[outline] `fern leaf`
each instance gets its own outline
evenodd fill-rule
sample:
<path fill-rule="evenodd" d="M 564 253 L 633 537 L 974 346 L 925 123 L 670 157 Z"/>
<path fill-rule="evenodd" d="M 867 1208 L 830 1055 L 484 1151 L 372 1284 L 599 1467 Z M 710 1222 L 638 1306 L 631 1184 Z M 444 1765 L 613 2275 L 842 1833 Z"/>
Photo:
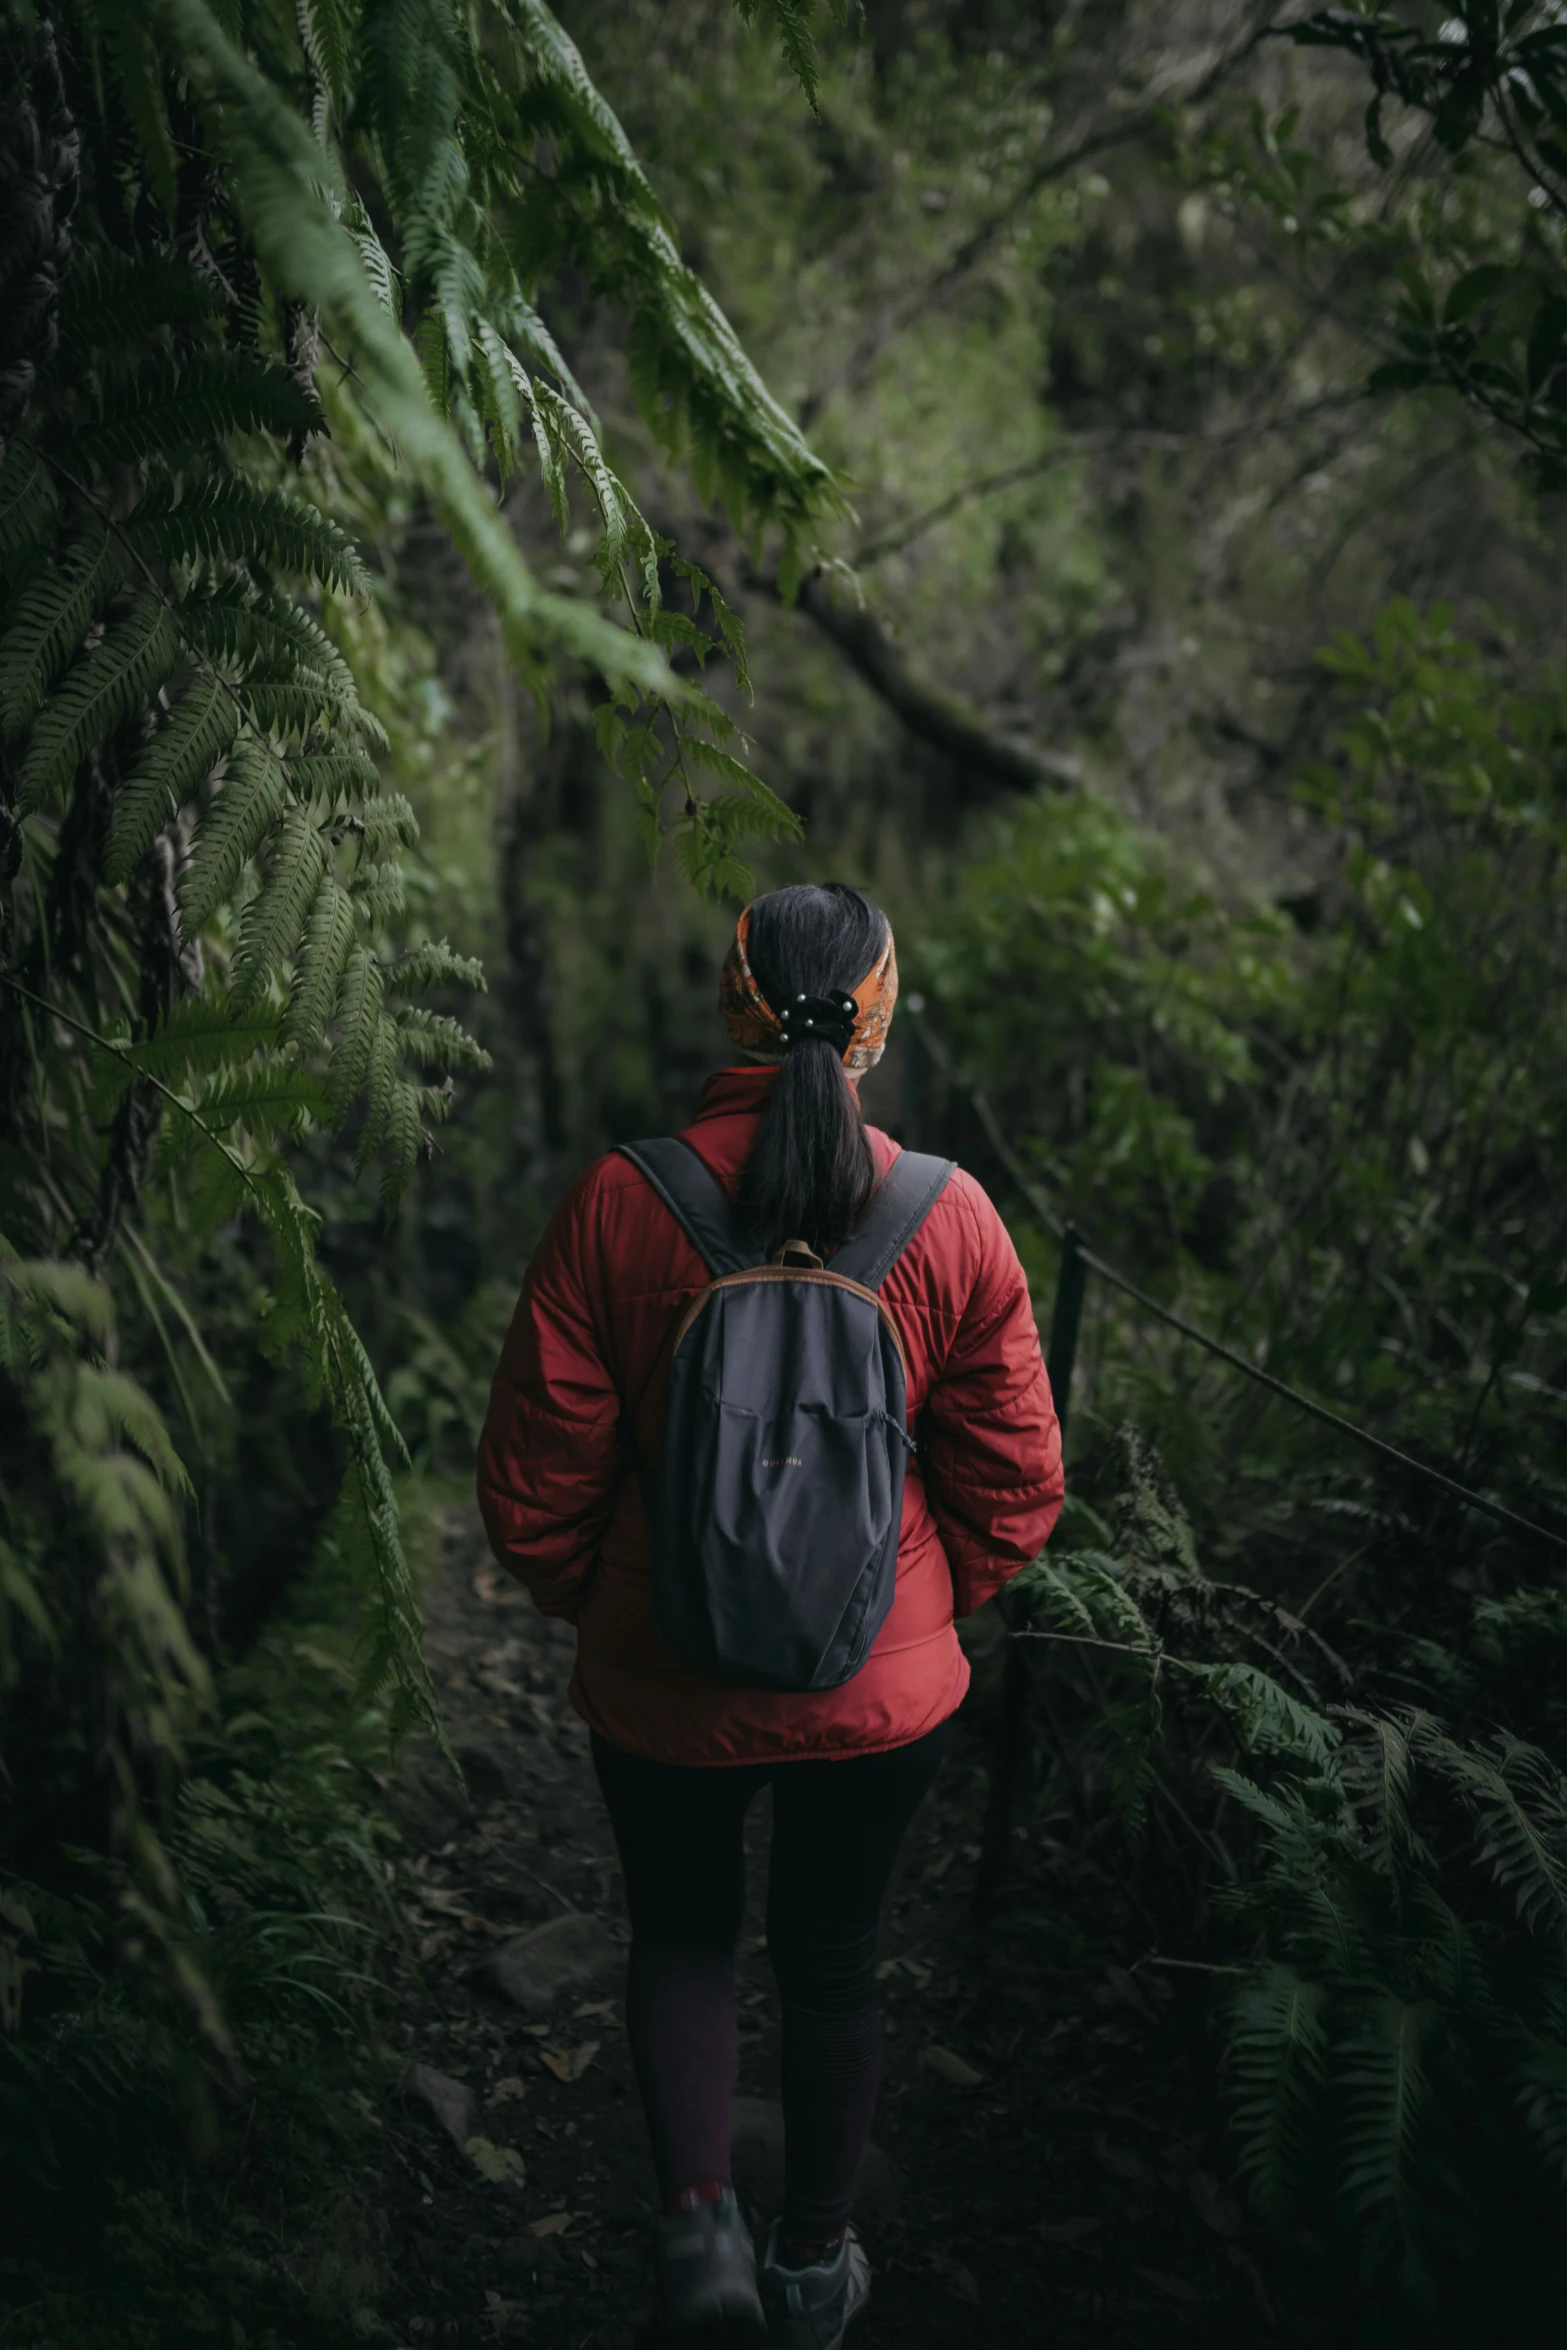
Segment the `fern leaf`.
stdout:
<path fill-rule="evenodd" d="M 758 777 L 739 759 L 694 735 L 686 735 L 683 746 L 688 756 L 696 766 L 728 784 L 737 795 L 747 796 L 772 809 L 787 823 L 797 823 L 792 810 Z"/>
<path fill-rule="evenodd" d="M 1374 1716 L 1349 1709 L 1349 1718 L 1358 1725 L 1363 1735 L 1342 1752 L 1339 1776 L 1359 1808 L 1372 1814 L 1371 1846 L 1376 1865 L 1389 1877 L 1398 1877 L 1414 1841 L 1409 1814 L 1412 1768 L 1408 1741 L 1400 1724 L 1384 1716 Z"/>
<path fill-rule="evenodd" d="M 325 678 L 302 677 L 296 668 L 292 682 L 259 682 L 246 678 L 238 689 L 247 715 L 258 733 L 281 739 L 308 736 L 314 728 L 330 726 L 334 721 L 347 721 L 366 734 L 379 735 L 380 731 L 359 708 L 345 706 L 332 683 Z"/>
<path fill-rule="evenodd" d="M 109 249 L 76 259 L 62 289 L 62 317 L 58 363 L 66 372 L 78 372 L 106 345 L 122 351 L 146 335 L 165 328 L 206 328 L 222 315 L 224 305 L 219 285 L 179 257 L 142 250 L 133 257 Z"/>
<path fill-rule="evenodd" d="M 206 354 L 198 359 L 160 362 L 137 376 L 134 399 L 115 406 L 114 413 L 82 431 L 68 446 L 67 459 L 73 473 L 85 466 L 135 465 L 157 455 L 218 442 L 235 433 L 264 431 L 286 440 L 308 437 L 323 429 L 319 405 L 284 368 L 245 358 L 224 359 Z"/>
<path fill-rule="evenodd" d="M 162 598 L 151 587 L 140 591 L 129 613 L 110 628 L 102 641 L 72 666 L 36 718 L 21 767 L 17 799 L 22 811 L 32 810 L 68 787 L 83 756 L 117 729 L 168 677 L 178 656 L 178 637 Z"/>
<path fill-rule="evenodd" d="M 334 1122 L 341 1127 L 368 1077 L 377 1035 L 382 1022 L 382 970 L 375 956 L 368 947 L 361 946 L 351 951 L 344 969 L 337 1000 L 338 1039 L 329 1064 L 328 1079 Z"/>
<path fill-rule="evenodd" d="M 364 752 L 353 748 L 296 756 L 287 761 L 288 782 L 292 793 L 319 813 L 328 812 L 342 800 L 352 804 L 378 794 L 380 778 L 374 764 Z"/>
<path fill-rule="evenodd" d="M 424 390 L 416 357 L 371 288 L 351 235 L 324 189 L 322 151 L 303 121 L 227 34 L 202 0 L 161 0 L 161 19 L 180 48 L 181 63 L 199 109 L 222 110 L 229 186 L 262 268 L 279 287 L 318 306 L 329 334 L 354 352 L 364 392 L 382 430 L 394 439 L 411 478 L 437 501 L 478 582 L 495 598 L 512 651 L 526 667 L 545 638 L 613 678 L 625 675 L 655 693 L 669 689 L 669 673 L 660 656 L 577 599 L 542 592 L 455 433 L 439 418 Z"/>
<path fill-rule="evenodd" d="M 268 875 L 262 888 L 245 909 L 234 968 L 233 1000 L 241 1010 L 254 1000 L 298 942 L 326 870 L 326 850 L 309 809 L 293 801 L 273 841 Z"/>
<path fill-rule="evenodd" d="M 491 1067 L 491 1056 L 457 1021 L 421 1006 L 401 1011 L 396 1017 L 396 1035 L 403 1056 L 419 1066 L 484 1071 Z"/>
<path fill-rule="evenodd" d="M 552 412 L 535 394 L 532 382 L 516 356 L 508 350 L 507 357 L 513 380 L 530 419 L 541 472 L 557 526 L 563 535 L 570 525 L 569 497 L 566 478 L 567 452 L 553 421 Z"/>
<path fill-rule="evenodd" d="M 76 652 L 90 625 L 103 613 L 121 579 L 120 565 L 104 525 L 96 522 L 71 545 L 65 556 L 34 577 L 17 600 L 0 643 L 0 723 L 7 739 L 13 739 L 33 720 L 47 690 L 68 659 Z"/>
<path fill-rule="evenodd" d="M 124 1061 L 134 1071 L 172 1082 L 236 1066 L 272 1048 L 278 1041 L 279 1025 L 277 1013 L 257 1006 L 240 1013 L 223 994 L 211 993 L 182 997 L 150 1037 L 123 1046 Z"/>
<path fill-rule="evenodd" d="M 13 435 L 0 468 L 0 567 L 13 584 L 26 575 L 53 535 L 59 510 L 54 484 L 33 443 L 22 434 Z"/>
<path fill-rule="evenodd" d="M 383 1203 L 389 1213 L 397 1207 L 419 1157 L 425 1138 L 421 1112 L 421 1090 L 400 1078 L 393 1087 L 380 1144 L 385 1163 L 381 1185 Z"/>
<path fill-rule="evenodd" d="M 253 734 L 241 733 L 229 754 L 226 776 L 212 803 L 203 812 L 180 887 L 181 927 L 187 939 L 195 935 L 233 888 L 245 866 L 285 809 L 286 791 L 279 761 Z"/>
<path fill-rule="evenodd" d="M 1430 2063 L 1442 2031 L 1439 2011 L 1429 2002 L 1410 2003 L 1387 1994 L 1371 1993 L 1357 1998 L 1337 2042 L 1335 2080 L 1340 2116 L 1339 2200 L 1348 2214 L 1363 2226 L 1373 2222 L 1373 2244 L 1380 2235 L 1399 2247 L 1405 2284 L 1418 2284 L 1425 2270 L 1420 2250 L 1422 2211 L 1430 2182 L 1443 2174 Z"/>
<path fill-rule="evenodd" d="M 299 0 L 298 15 L 302 43 L 311 65 L 334 102 L 340 106 L 348 94 L 356 51 L 360 11 L 353 0 Z"/>
<path fill-rule="evenodd" d="M 1561 2041 L 1530 2032 L 1523 2036 L 1523 2046 L 1514 2068 L 1519 2103 L 1528 2135 L 1563 2189 L 1567 2191 L 1567 2049 Z"/>
<path fill-rule="evenodd" d="M 356 1172 L 361 1171 L 385 1140 L 398 1085 L 398 1037 L 394 1024 L 383 1016 L 376 1019 L 366 1068 L 365 1085 L 368 1097 L 365 1121 L 356 1140 L 354 1163 Z"/>
<path fill-rule="evenodd" d="M 611 572 L 619 565 L 625 553 L 628 533 L 627 498 L 623 487 L 611 469 L 586 418 L 552 387 L 536 383 L 533 389 L 535 404 L 544 407 L 561 442 L 569 449 L 589 483 L 599 507 L 604 536 L 603 562 Z"/>
<path fill-rule="evenodd" d="M 220 1133 L 238 1123 L 256 1140 L 298 1136 L 308 1121 L 327 1124 L 330 1108 L 320 1075 L 293 1060 L 261 1054 L 240 1067 L 224 1069 L 202 1087 L 199 1107 L 204 1122 Z"/>
<path fill-rule="evenodd" d="M 367 800 L 362 813 L 364 851 L 367 856 L 378 857 L 386 848 L 398 846 L 413 847 L 421 836 L 418 821 L 410 804 L 402 794 L 386 794 Z"/>
<path fill-rule="evenodd" d="M 116 798 L 112 814 L 105 872 L 111 884 L 126 880 L 155 837 L 189 799 L 233 745 L 241 723 L 231 694 L 220 679 L 210 674 L 197 677 L 182 692 L 167 723 L 140 751 Z"/>
<path fill-rule="evenodd" d="M 369 593 L 370 580 L 357 550 L 339 526 L 317 508 L 276 488 L 264 488 L 241 473 L 210 479 L 183 493 L 163 488 L 148 497 L 124 527 L 128 539 L 146 555 L 171 563 L 230 562 L 263 557 L 279 569 L 321 579 L 341 592 Z"/>
<path fill-rule="evenodd" d="M 771 26 L 786 64 L 798 81 L 814 114 L 818 111 L 819 71 L 811 20 L 815 12 L 815 0 L 737 0 L 738 12 L 748 25 L 761 19 Z M 843 0 L 829 0 L 830 13 L 841 23 L 845 13 Z"/>
<path fill-rule="evenodd" d="M 330 874 L 325 877 L 316 896 L 304 934 L 283 1030 L 284 1038 L 302 1052 L 314 1050 L 324 1036 L 355 935 L 353 903 L 341 885 Z"/>
<path fill-rule="evenodd" d="M 191 643 L 238 673 L 244 685 L 246 703 L 261 724 L 281 733 L 301 732 L 335 718 L 384 748 L 387 740 L 379 721 L 361 706 L 352 670 L 320 625 L 297 604 L 284 597 L 270 597 L 264 603 L 242 602 L 223 596 L 184 605 L 179 614 L 181 630 Z"/>
<path fill-rule="evenodd" d="M 501 480 L 504 485 L 516 469 L 519 445 L 520 409 L 512 355 L 499 334 L 488 321 L 479 321 L 476 332 L 477 349 L 472 374 L 482 418 L 488 427 Z"/>
<path fill-rule="evenodd" d="M 1342 1739 L 1337 1726 L 1282 1688 L 1276 1681 L 1253 1666 L 1237 1663 L 1183 1668 L 1227 1718 L 1243 1751 L 1302 1761 L 1318 1771 L 1325 1770 Z"/>
<path fill-rule="evenodd" d="M 1461 1789 L 1477 1822 L 1477 1855 L 1499 1885 L 1513 1896 L 1519 1915 L 1536 1935 L 1567 1951 L 1567 1787 L 1548 1757 L 1532 1746 L 1503 1737 L 1497 1741 L 1494 1762 L 1481 1752 L 1461 1749 L 1430 1726 L 1423 1727 L 1420 1749 Z"/>
<path fill-rule="evenodd" d="M 355 877 L 352 890 L 356 906 L 373 934 L 403 912 L 405 904 L 405 886 L 402 868 L 392 861 L 365 866 Z"/>
<path fill-rule="evenodd" d="M 1230 2124 L 1239 2145 L 1238 2170 L 1259 2216 L 1275 2233 L 1288 2234 L 1296 2221 L 1314 2170 L 1327 2063 L 1327 1991 L 1276 1961 L 1263 1966 L 1238 1989 L 1226 2017 L 1225 2067 L 1230 2098 Z"/>
<path fill-rule="evenodd" d="M 483 967 L 479 961 L 456 954 L 445 939 L 412 948 L 395 962 L 385 968 L 385 988 L 388 995 L 405 995 L 444 984 L 456 984 L 483 992 L 486 988 Z"/>
<path fill-rule="evenodd" d="M 397 271 L 366 217 L 360 217 L 353 226 L 350 233 L 366 277 L 382 309 L 395 321 L 400 317 L 401 303 Z"/>
<path fill-rule="evenodd" d="M 147 18 L 134 9 L 114 9 L 106 13 L 107 47 L 119 96 L 141 152 L 152 187 L 167 219 L 173 223 L 178 206 L 178 161 L 164 95 L 162 67 Z"/>

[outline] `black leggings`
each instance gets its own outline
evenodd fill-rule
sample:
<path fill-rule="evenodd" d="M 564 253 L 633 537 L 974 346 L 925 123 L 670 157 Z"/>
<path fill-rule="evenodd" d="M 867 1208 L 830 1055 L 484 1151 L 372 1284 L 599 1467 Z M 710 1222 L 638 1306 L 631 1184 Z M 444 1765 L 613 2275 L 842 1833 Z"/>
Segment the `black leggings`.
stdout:
<path fill-rule="evenodd" d="M 875 1755 L 701 1768 L 655 1763 L 625 1754 L 595 1736 L 594 1759 L 620 1853 L 633 1938 L 627 1997 L 628 2034 L 663 2194 L 669 2199 L 729 2181 L 729 2125 L 738 2054 L 732 1958 L 744 1911 L 744 1824 L 747 1807 L 764 1784 L 773 1787 L 773 1824 L 767 1909 L 768 1949 L 784 2009 L 782 2086 L 786 2137 L 785 2236 L 800 2245 L 830 2243 L 847 2221 L 854 2176 L 874 2111 L 880 2056 L 875 1987 L 878 1914 L 902 1838 L 939 1765 L 951 1731 L 947 1722 L 917 1741 Z"/>
<path fill-rule="evenodd" d="M 909 1823 L 935 1777 L 952 1727 L 947 1721 L 918 1740 L 883 1752 L 839 1759 L 705 1767 L 660 1764 L 626 1754 L 594 1736 L 592 1752 L 620 1853 L 634 1941 L 639 1945 L 734 1951 L 744 1911 L 744 1819 L 750 1803 L 765 1784 L 773 1788 L 773 1822 L 766 1919 L 769 1954 L 782 1996 L 819 2012 L 848 2013 L 874 2004 L 877 1920 L 891 1871 Z"/>

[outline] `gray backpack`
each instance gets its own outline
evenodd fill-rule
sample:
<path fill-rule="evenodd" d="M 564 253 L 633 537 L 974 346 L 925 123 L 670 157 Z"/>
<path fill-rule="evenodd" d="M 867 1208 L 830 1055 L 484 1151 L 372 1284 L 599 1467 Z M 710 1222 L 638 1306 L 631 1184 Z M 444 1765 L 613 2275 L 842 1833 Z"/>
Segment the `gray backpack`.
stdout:
<path fill-rule="evenodd" d="M 765 1262 L 698 1153 L 676 1137 L 620 1146 L 673 1213 L 713 1277 L 683 1316 L 673 1343 L 668 1411 L 655 1495 L 642 1483 L 654 1529 L 653 1622 L 660 1640 L 682 1663 L 727 1681 L 793 1692 L 833 1688 L 858 1672 L 893 1602 L 907 1453 L 905 1361 L 900 1337 L 877 1291 L 940 1195 L 953 1163 L 905 1151 L 879 1185 L 852 1236 L 826 1267 L 800 1242 Z"/>

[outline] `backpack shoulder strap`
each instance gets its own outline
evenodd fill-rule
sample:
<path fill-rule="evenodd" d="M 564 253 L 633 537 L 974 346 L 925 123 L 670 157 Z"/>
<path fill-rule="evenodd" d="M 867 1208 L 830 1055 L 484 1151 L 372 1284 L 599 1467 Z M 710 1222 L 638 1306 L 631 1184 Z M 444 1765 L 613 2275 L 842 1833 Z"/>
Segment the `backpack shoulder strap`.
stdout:
<path fill-rule="evenodd" d="M 954 1171 L 955 1162 L 903 1150 L 874 1193 L 848 1242 L 830 1259 L 830 1269 L 856 1281 L 862 1286 L 876 1292 L 907 1244 L 914 1238 Z"/>
<path fill-rule="evenodd" d="M 759 1251 L 747 1244 L 735 1218 L 730 1201 L 698 1153 L 680 1137 L 660 1137 L 619 1145 L 619 1153 L 632 1163 L 661 1198 L 704 1261 L 713 1278 L 754 1267 L 762 1261 Z"/>

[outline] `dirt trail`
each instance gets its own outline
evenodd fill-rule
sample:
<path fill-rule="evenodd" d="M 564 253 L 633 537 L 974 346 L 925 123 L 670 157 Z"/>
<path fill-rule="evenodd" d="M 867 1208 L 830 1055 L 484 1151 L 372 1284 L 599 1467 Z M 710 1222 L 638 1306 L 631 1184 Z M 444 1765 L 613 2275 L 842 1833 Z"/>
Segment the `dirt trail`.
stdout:
<path fill-rule="evenodd" d="M 454 1509 L 443 1520 L 443 1554 L 429 1593 L 429 1644 L 445 1715 L 469 1778 L 467 1803 L 430 1750 L 408 1755 L 394 1797 L 407 1842 L 399 1883 L 425 1980 L 402 2025 L 408 2062 L 428 2069 L 399 2103 L 385 2180 L 399 2276 L 393 2319 L 403 2350 L 527 2341 L 550 2350 L 627 2350 L 643 2340 L 652 2181 L 621 2023 L 620 1876 L 589 1764 L 587 1734 L 566 1700 L 573 1634 L 543 1620 L 488 1563 L 477 1517 Z M 1335 2336 L 1284 2329 L 1235 2204 L 1204 2162 L 1211 2150 L 1182 2096 L 1191 2023 L 1155 1977 L 1072 1967 L 1060 1926 L 1027 1883 L 1001 1927 L 978 1933 L 968 1917 L 983 1791 L 984 1689 L 976 1689 L 943 1777 L 910 1837 L 885 1915 L 881 1974 L 889 2052 L 862 2226 L 876 2269 L 875 2299 L 851 2340 L 855 2350 L 946 2350 L 947 2346 L 1256 2344 Z M 742 2118 L 736 2182 L 764 2219 L 776 2168 L 776 2007 L 759 1916 L 766 1806 L 752 1821 L 751 1901 L 740 1961 Z M 588 1923 L 565 1929 L 602 1964 L 543 2011 L 529 2014 L 500 1991 L 487 1967 L 509 1940 L 572 1913 Z"/>

